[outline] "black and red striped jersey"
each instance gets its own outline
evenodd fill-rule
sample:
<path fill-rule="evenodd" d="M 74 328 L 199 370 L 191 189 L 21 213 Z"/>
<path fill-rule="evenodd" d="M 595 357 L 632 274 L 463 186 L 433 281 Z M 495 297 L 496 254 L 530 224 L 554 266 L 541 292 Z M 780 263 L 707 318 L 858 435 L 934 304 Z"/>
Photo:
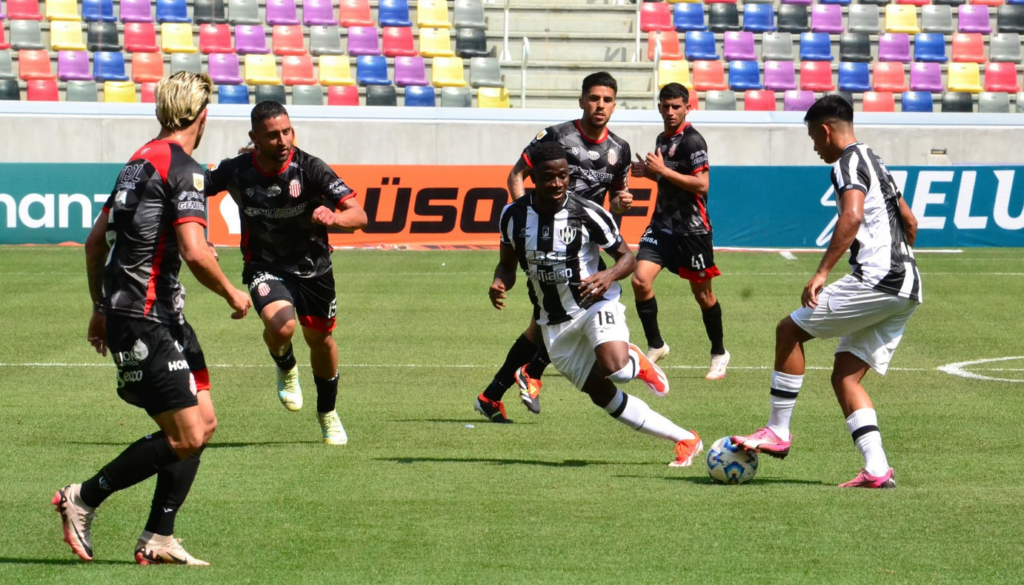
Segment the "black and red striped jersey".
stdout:
<path fill-rule="evenodd" d="M 707 210 L 707 196 L 693 193 L 676 185 L 663 177 L 658 180 L 658 194 L 655 209 L 652 216 L 650 225 L 653 231 L 681 236 L 707 234 L 712 232 L 712 225 Z M 709 170 L 707 146 L 703 137 L 688 121 L 672 136 L 659 135 L 656 141 L 656 147 L 661 153 L 667 168 L 684 175 L 693 175 Z"/>
<path fill-rule="evenodd" d="M 138 150 L 122 170 L 103 210 L 108 216 L 107 240 L 111 250 L 104 271 L 103 296 L 108 313 L 166 323 L 181 322 L 184 303 L 184 289 L 178 278 L 181 264 L 175 226 L 185 222 L 196 222 L 206 227 L 206 201 L 204 193 L 204 169 L 173 140 L 153 140 Z"/>
<path fill-rule="evenodd" d="M 356 195 L 323 160 L 294 147 L 288 160 L 278 172 L 267 173 L 256 164 L 255 153 L 246 153 L 221 162 L 217 168 L 207 173 L 206 192 L 209 197 L 226 190 L 238 205 L 242 232 L 240 245 L 248 274 L 259 268 L 278 269 L 302 278 L 318 276 L 330 270 L 332 249 L 329 243 L 327 227 L 312 223 L 312 212 L 321 205 L 333 210 L 343 201 Z"/>
<path fill-rule="evenodd" d="M 610 131 L 606 131 L 603 139 L 595 141 L 583 134 L 578 121 L 570 121 L 547 128 L 538 134 L 523 152 L 522 157 L 526 164 L 532 167 L 527 152 L 535 145 L 542 142 L 555 142 L 564 148 L 570 171 L 571 183 L 568 190 L 578 196 L 603 206 L 608 191 L 613 193 L 627 189 L 632 154 L 628 143 Z"/>

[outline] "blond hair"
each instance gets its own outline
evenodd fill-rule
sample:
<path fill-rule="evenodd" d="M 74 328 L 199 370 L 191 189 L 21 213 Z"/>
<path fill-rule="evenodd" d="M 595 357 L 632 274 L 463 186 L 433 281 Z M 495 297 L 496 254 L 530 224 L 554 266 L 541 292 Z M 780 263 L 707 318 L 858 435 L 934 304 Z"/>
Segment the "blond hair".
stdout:
<path fill-rule="evenodd" d="M 192 125 L 209 103 L 213 88 L 213 82 L 207 73 L 198 74 L 185 71 L 180 71 L 170 76 L 164 78 L 158 83 L 155 93 L 157 119 L 164 128 L 174 131 L 182 130 Z"/>

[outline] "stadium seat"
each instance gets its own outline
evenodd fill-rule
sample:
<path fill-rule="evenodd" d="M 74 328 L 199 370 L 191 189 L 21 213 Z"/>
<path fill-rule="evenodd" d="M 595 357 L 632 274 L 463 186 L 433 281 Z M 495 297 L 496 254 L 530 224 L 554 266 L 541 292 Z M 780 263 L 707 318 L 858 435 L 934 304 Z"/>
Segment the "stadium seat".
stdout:
<path fill-rule="evenodd" d="M 83 19 L 89 22 L 116 22 L 117 18 L 114 12 L 113 0 L 82 0 L 82 13 Z"/>
<path fill-rule="evenodd" d="M 777 23 L 777 28 L 779 32 L 798 33 L 809 31 L 808 18 L 806 6 L 801 5 L 783 4 L 778 8 Z"/>
<path fill-rule="evenodd" d="M 217 89 L 218 93 L 218 103 L 223 104 L 239 104 L 248 105 L 250 102 L 248 85 L 219 85 Z"/>
<path fill-rule="evenodd" d="M 161 50 L 165 53 L 192 53 L 198 50 L 194 43 L 191 24 L 183 23 L 163 23 L 161 26 Z"/>
<path fill-rule="evenodd" d="M 487 47 L 486 38 L 486 31 L 481 29 L 463 29 L 461 28 L 456 30 L 456 55 L 463 58 L 480 57 L 489 56 L 490 52 Z M 676 36 L 676 42 L 678 46 L 678 37 Z M 675 35 L 672 31 L 670 34 Z"/>
<path fill-rule="evenodd" d="M 191 23 L 191 19 L 188 14 L 188 9 L 186 0 L 156 0 L 156 18 L 158 23 Z"/>
<path fill-rule="evenodd" d="M 435 57 L 432 61 L 432 83 L 435 87 L 466 86 L 464 75 L 463 59 L 456 57 Z"/>
<path fill-rule="evenodd" d="M 417 25 L 420 29 L 427 28 L 450 28 L 451 24 L 449 20 L 447 2 L 444 0 L 419 0 L 417 3 Z"/>
<path fill-rule="evenodd" d="M 1007 5 L 998 7 L 996 12 L 997 24 L 997 30 L 1001 33 L 1024 33 L 1024 5 Z"/>
<path fill-rule="evenodd" d="M 377 106 L 392 107 L 397 106 L 397 93 L 395 87 L 390 85 L 371 85 L 366 88 L 366 106 Z"/>
<path fill-rule="evenodd" d="M 357 81 L 359 85 L 390 85 L 391 81 L 388 76 L 388 71 L 386 59 L 382 56 L 362 56 L 357 58 Z"/>
<path fill-rule="evenodd" d="M 990 61 L 1003 62 L 1020 63 L 1022 58 L 1020 36 L 1018 33 L 998 33 L 989 37 L 989 57 Z"/>
<path fill-rule="evenodd" d="M 7 0 L 7 18 L 12 21 L 19 20 L 28 20 L 41 21 L 43 17 L 39 9 L 39 0 Z"/>
<path fill-rule="evenodd" d="M 272 37 L 274 54 L 283 56 L 288 55 L 303 55 L 307 54 L 304 39 L 303 29 L 301 25 L 277 25 L 273 27 Z M 350 41 L 352 32 L 350 28 Z"/>
<path fill-rule="evenodd" d="M 811 21 L 811 31 L 819 33 L 826 33 L 837 34 L 844 31 L 843 16 L 842 7 L 837 5 L 817 4 L 812 8 Z"/>
<path fill-rule="evenodd" d="M 262 25 L 264 21 L 260 18 L 258 0 L 228 0 L 228 22 L 232 25 L 236 26 L 241 25 Z"/>
<path fill-rule="evenodd" d="M 876 34 L 880 33 L 880 15 L 878 6 L 863 4 L 856 4 L 849 7 L 848 20 L 848 32 L 853 33 Z"/>
<path fill-rule="evenodd" d="M 690 91 L 689 94 L 688 105 L 692 111 L 696 111 L 700 109 L 700 101 L 699 92 L 695 91 Z"/>
<path fill-rule="evenodd" d="M 103 85 L 104 102 L 109 103 L 135 103 L 137 99 L 134 82 L 128 81 L 105 81 Z"/>
<path fill-rule="evenodd" d="M 170 74 L 172 75 L 181 71 L 186 71 L 192 73 L 199 74 L 203 72 L 201 57 L 199 53 L 175 53 L 170 56 Z"/>
<path fill-rule="evenodd" d="M 283 57 L 282 62 L 282 77 L 284 85 L 289 86 L 312 85 L 316 85 L 318 81 L 313 65 L 311 56 L 307 55 L 291 55 Z"/>
<path fill-rule="evenodd" d="M 730 4 L 711 4 L 708 8 L 708 27 L 710 31 L 717 33 L 723 33 L 729 31 L 737 31 L 741 30 L 737 5 L 730 2 Z"/>
<path fill-rule="evenodd" d="M 255 87 L 255 96 L 254 100 L 256 104 L 266 101 L 271 101 L 286 105 L 286 90 L 284 86 L 280 85 L 259 85 Z"/>
<path fill-rule="evenodd" d="M 360 106 L 358 86 L 350 85 L 340 85 L 328 87 L 328 105 L 333 106 Z"/>
<path fill-rule="evenodd" d="M 693 88 L 699 91 L 718 90 L 728 90 L 725 80 L 723 64 L 719 61 L 696 61 L 693 65 Z"/>
<path fill-rule="evenodd" d="M 10 43 L 12 48 L 16 50 L 41 50 L 46 48 L 42 41 L 42 37 L 40 25 L 39 21 L 23 20 L 12 20 L 10 23 Z"/>
<path fill-rule="evenodd" d="M 78 11 L 78 4 L 76 0 L 45 0 L 45 15 L 47 20 L 51 22 L 56 21 L 81 21 L 81 16 Z"/>
<path fill-rule="evenodd" d="M 1003 0 L 971 0 L 970 4 L 979 4 L 986 5 L 992 7 L 996 7 L 1011 3 L 1012 2 L 1006 2 Z"/>
<path fill-rule="evenodd" d="M 819 4 L 831 4 L 843 6 L 848 6 L 852 4 L 852 0 L 819 0 Z"/>
<path fill-rule="evenodd" d="M 339 24 L 344 27 L 359 26 L 375 26 L 376 24 L 372 17 L 368 0 L 340 0 L 339 11 Z"/>
<path fill-rule="evenodd" d="M 952 60 L 955 62 L 965 62 L 982 63 L 986 62 L 986 58 L 984 50 L 984 39 L 981 33 L 958 33 L 953 35 L 952 44 Z"/>
<path fill-rule="evenodd" d="M 266 23 L 274 27 L 281 26 L 296 26 L 301 24 L 297 14 L 297 9 L 295 0 L 266 0 Z"/>
<path fill-rule="evenodd" d="M 684 58 L 681 51 L 678 34 L 674 31 L 656 31 L 648 33 L 648 41 L 647 58 L 650 62 L 655 60 L 655 50 L 658 42 L 661 44 L 661 59 L 680 59 Z"/>
<path fill-rule="evenodd" d="M 761 39 L 763 60 L 774 60 L 785 61 L 793 59 L 793 41 L 792 34 L 787 32 L 777 32 L 773 33 L 764 33 Z"/>
<path fill-rule="evenodd" d="M 10 48 L 10 43 L 7 42 L 5 38 L 4 28 L 0 22 L 0 50 L 6 50 Z"/>
<path fill-rule="evenodd" d="M 380 27 L 411 27 L 412 23 L 410 19 L 410 14 L 408 0 L 380 0 L 378 10 L 378 16 Z"/>
<path fill-rule="evenodd" d="M 979 94 L 978 107 L 978 113 L 1002 114 L 1006 114 L 1010 113 L 1010 94 L 999 92 L 984 92 Z"/>
<path fill-rule="evenodd" d="M 88 53 L 81 51 L 61 51 L 58 55 L 58 73 L 57 77 L 60 81 L 83 80 L 92 80 L 94 79 L 90 69 L 90 63 Z M 9 56 L 6 51 L 0 54 L 0 57 L 6 56 L 7 60 L 8 72 L 10 63 Z M 0 66 L 0 78 L 14 76 L 2 74 L 4 67 Z"/>
<path fill-rule="evenodd" d="M 874 62 L 873 69 L 874 91 L 889 92 L 896 92 L 901 93 L 907 90 L 906 76 L 903 63 L 893 62 Z"/>
<path fill-rule="evenodd" d="M 1020 90 L 1017 71 L 1015 63 L 1007 63 L 991 62 L 986 65 L 984 75 L 984 87 L 986 92 L 993 92 L 1016 93 Z"/>
<path fill-rule="evenodd" d="M 942 94 L 942 102 L 941 111 L 944 113 L 969 113 L 973 112 L 973 99 L 971 93 L 950 91 Z"/>
<path fill-rule="evenodd" d="M 769 90 L 747 90 L 744 94 L 744 111 L 777 111 L 776 97 L 774 92 Z"/>
<path fill-rule="evenodd" d="M 704 7 L 703 3 L 686 3 L 674 5 L 674 27 L 677 32 L 700 31 L 706 31 Z"/>
<path fill-rule="evenodd" d="M 917 7 L 921 7 L 930 4 L 931 0 L 896 0 L 896 4 L 905 5 L 909 5 Z M 977 0 L 973 0 L 973 3 L 982 3 Z"/>
<path fill-rule="evenodd" d="M 328 55 L 343 55 L 345 51 L 341 48 L 340 33 L 338 25 L 333 24 L 331 25 L 317 25 L 310 27 L 309 31 L 310 39 L 310 53 L 315 56 Z"/>
<path fill-rule="evenodd" d="M 128 81 L 129 77 L 125 72 L 125 62 L 123 53 L 119 52 L 95 52 L 93 58 L 93 75 L 96 80 L 101 82 L 110 81 Z"/>
<path fill-rule="evenodd" d="M 73 80 L 67 82 L 65 90 L 65 100 L 69 102 L 98 102 L 98 86 L 95 80 Z"/>
<path fill-rule="evenodd" d="M 719 57 L 716 51 L 715 38 L 715 34 L 711 32 L 693 31 L 685 33 L 685 58 L 692 61 L 709 60 L 717 60 Z"/>
<path fill-rule="evenodd" d="M 840 91 L 859 92 L 871 91 L 870 75 L 868 63 L 864 62 L 842 62 L 839 66 L 838 86 Z"/>
<path fill-rule="evenodd" d="M 120 0 L 120 19 L 122 23 L 131 23 L 154 22 L 151 0 Z"/>
<path fill-rule="evenodd" d="M 423 85 L 419 86 L 406 86 L 404 104 L 407 107 L 436 107 L 436 96 L 434 88 L 429 85 Z"/>
<path fill-rule="evenodd" d="M 678 83 L 688 88 L 692 88 L 690 75 L 689 64 L 686 60 L 664 60 L 660 62 L 658 69 L 658 89 L 660 89 L 669 83 Z"/>
<path fill-rule="evenodd" d="M 111 22 L 93 22 L 88 24 L 87 45 L 88 51 L 121 51 L 122 47 L 119 43 L 119 37 L 116 24 Z M 61 24 L 56 22 L 51 25 L 51 43 L 53 42 L 54 26 Z"/>
<path fill-rule="evenodd" d="M 155 103 L 155 93 L 157 82 L 146 82 L 141 84 L 140 93 L 140 103 Z"/>
<path fill-rule="evenodd" d="M 19 85 L 16 80 L 6 79 L 0 79 L 0 101 L 20 101 L 21 95 Z"/>
<path fill-rule="evenodd" d="M 380 55 L 381 51 L 378 31 L 376 27 L 361 27 L 353 26 L 348 29 L 348 54 L 353 56 L 372 55 Z"/>
<path fill-rule="evenodd" d="M 976 33 L 989 34 L 992 32 L 990 22 L 989 7 L 980 5 L 962 5 L 958 7 L 958 31 L 962 33 Z"/>
<path fill-rule="evenodd" d="M 866 92 L 862 97 L 862 110 L 865 112 L 879 112 L 886 113 L 895 112 L 895 105 L 894 94 L 890 92 Z"/>
<path fill-rule="evenodd" d="M 803 61 L 832 61 L 833 59 L 830 35 L 823 33 L 802 33 L 800 36 L 800 59 Z"/>
<path fill-rule="evenodd" d="M 329 86 L 346 85 L 344 86 L 356 85 L 356 80 L 352 77 L 350 61 L 348 57 L 343 55 L 321 55 L 318 60 L 319 85 Z"/>
<path fill-rule="evenodd" d="M 878 45 L 878 60 L 883 61 L 891 61 L 908 62 L 912 61 L 909 35 L 905 33 L 885 33 L 879 36 Z"/>
<path fill-rule="evenodd" d="M 419 31 L 419 51 L 422 56 L 427 58 L 440 57 L 450 57 L 454 56 L 454 52 L 452 48 L 450 34 L 448 28 L 421 28 Z"/>
<path fill-rule="evenodd" d="M 470 29 L 485 30 L 487 29 L 484 7 L 481 0 L 455 0 L 453 21 L 456 28 L 463 29 Z M 671 28 L 671 17 L 669 14 L 669 25 Z"/>
<path fill-rule="evenodd" d="M 224 0 L 194 0 L 193 13 L 195 23 L 202 25 L 217 24 L 226 24 L 228 21 L 226 15 Z"/>
<path fill-rule="evenodd" d="M 745 3 L 744 8 L 743 29 L 750 32 L 770 32 L 776 30 L 774 22 L 774 7 L 770 4 L 761 4 Z"/>
<path fill-rule="evenodd" d="M 302 18 L 302 22 L 306 27 L 321 26 L 328 26 L 337 25 L 338 21 L 335 15 L 332 2 L 331 0 L 305 0 L 303 3 Z"/>
<path fill-rule="evenodd" d="M 239 25 L 235 27 L 235 42 L 236 52 L 243 55 L 252 54 L 265 54 L 270 53 L 267 43 L 265 31 L 262 25 Z"/>
<path fill-rule="evenodd" d="M 59 92 L 56 80 L 35 80 L 26 82 L 27 88 L 27 101 L 50 101 L 54 102 L 59 101 Z"/>
<path fill-rule="evenodd" d="M 910 81 L 910 90 L 914 92 L 922 92 L 941 93 L 944 89 L 942 78 L 941 66 L 937 63 L 931 62 L 918 62 L 911 64 Z"/>
<path fill-rule="evenodd" d="M 755 49 L 754 33 L 748 32 L 731 31 L 724 33 L 724 40 L 723 53 L 726 60 L 731 61 L 741 60 L 742 61 L 756 61 L 757 57 Z"/>
<path fill-rule="evenodd" d="M 795 67 L 793 61 L 766 61 L 764 64 L 764 83 L 765 89 L 776 91 L 788 91 L 797 89 Z"/>
<path fill-rule="evenodd" d="M 1016 113 L 1024 113 L 1024 92 L 1022 92 L 1017 94 L 1016 99 Z"/>
<path fill-rule="evenodd" d="M 77 21 L 55 21 L 50 24 L 50 49 L 57 51 L 82 51 L 86 50 L 86 44 L 83 39 L 82 23 Z M 102 25 L 106 24 L 112 26 L 110 23 L 97 23 L 89 23 L 91 24 Z M 114 28 L 115 38 L 116 40 L 116 28 Z M 117 51 L 121 48 L 117 46 Z"/>
<path fill-rule="evenodd" d="M 129 52 L 159 52 L 160 49 L 157 43 L 155 29 L 153 22 L 134 22 L 124 24 L 124 37 L 125 49 Z"/>
<path fill-rule="evenodd" d="M 239 85 L 245 82 L 241 74 L 241 70 L 237 54 L 233 53 L 216 53 L 208 55 L 208 73 L 216 84 L 233 85 Z"/>
<path fill-rule="evenodd" d="M 643 2 L 640 8 L 640 28 L 642 32 L 675 30 L 672 21 L 671 5 L 662 2 Z"/>
<path fill-rule="evenodd" d="M 708 91 L 705 97 L 705 110 L 710 111 L 736 111 L 736 100 L 735 93 L 729 89 L 722 91 Z"/>
<path fill-rule="evenodd" d="M 489 57 L 475 57 L 470 59 L 470 85 L 475 88 L 488 87 L 504 87 L 504 82 L 502 76 L 498 59 Z"/>
<path fill-rule="evenodd" d="M 298 85 L 292 88 L 292 105 L 320 106 L 324 105 L 324 99 L 322 86 L 316 85 Z"/>
<path fill-rule="evenodd" d="M 980 79 L 980 66 L 976 63 L 963 63 L 955 62 L 948 65 L 947 74 L 947 90 L 950 92 L 956 92 L 979 93 L 983 90 Z"/>
<path fill-rule="evenodd" d="M 919 30 L 917 19 L 916 7 L 908 5 L 888 4 L 885 9 L 885 31 L 891 33 L 901 33 L 916 34 Z"/>
<path fill-rule="evenodd" d="M 826 92 L 835 90 L 830 63 L 822 61 L 802 61 L 800 68 L 800 86 L 802 90 L 809 91 Z"/>
<path fill-rule="evenodd" d="M 869 37 L 866 33 L 845 33 L 840 36 L 840 47 L 839 60 L 843 62 L 869 62 L 873 60 L 871 52 L 871 45 Z"/>
<path fill-rule="evenodd" d="M 914 60 L 920 62 L 927 62 L 944 63 L 947 61 L 946 50 L 946 45 L 944 35 L 936 33 L 920 33 L 915 35 L 914 46 Z"/>
<path fill-rule="evenodd" d="M 408 27 L 387 27 L 383 29 L 383 54 L 388 57 L 409 56 L 416 56 L 419 54 L 415 47 L 412 29 Z"/>
<path fill-rule="evenodd" d="M 901 98 L 902 112 L 930 113 L 934 111 L 933 95 L 929 92 L 916 92 L 912 91 L 903 93 Z"/>
<path fill-rule="evenodd" d="M 137 83 L 152 82 L 159 82 L 164 76 L 164 67 L 163 56 L 159 53 L 133 53 L 131 63 L 132 80 Z"/>
<path fill-rule="evenodd" d="M 418 57 L 395 57 L 395 84 L 401 87 L 410 86 L 420 86 L 429 85 L 430 82 L 427 76 L 424 58 Z"/>
<path fill-rule="evenodd" d="M 787 5 L 802 5 L 809 6 L 813 4 L 813 0 L 782 0 L 782 4 Z"/>
<path fill-rule="evenodd" d="M 748 61 L 732 61 L 729 65 L 729 89 L 736 91 L 758 90 L 763 88 L 760 78 L 759 63 L 755 60 Z"/>
<path fill-rule="evenodd" d="M 952 34 L 955 30 L 953 21 L 952 10 L 950 6 L 942 5 L 931 5 L 922 7 L 921 27 L 923 32 L 933 33 Z"/>
<path fill-rule="evenodd" d="M 249 85 L 279 85 L 281 81 L 277 74 L 276 61 L 275 56 L 268 54 L 247 54 L 244 58 L 244 73 L 245 83 Z"/>
<path fill-rule="evenodd" d="M 499 108 L 506 109 L 510 108 L 510 98 L 508 92 L 505 88 L 481 88 L 478 93 L 478 107 L 483 108 Z"/>
<path fill-rule="evenodd" d="M 810 91 L 790 90 L 785 92 L 784 97 L 784 111 L 806 112 L 815 101 L 815 97 L 814 92 Z"/>
<path fill-rule="evenodd" d="M 234 53 L 235 50 L 232 44 L 232 39 L 229 25 L 223 23 L 221 24 L 206 24 L 200 25 L 199 48 L 201 53 L 205 54 L 218 53 Z"/>
<path fill-rule="evenodd" d="M 472 107 L 472 95 L 468 87 L 446 87 L 441 89 L 441 107 Z"/>

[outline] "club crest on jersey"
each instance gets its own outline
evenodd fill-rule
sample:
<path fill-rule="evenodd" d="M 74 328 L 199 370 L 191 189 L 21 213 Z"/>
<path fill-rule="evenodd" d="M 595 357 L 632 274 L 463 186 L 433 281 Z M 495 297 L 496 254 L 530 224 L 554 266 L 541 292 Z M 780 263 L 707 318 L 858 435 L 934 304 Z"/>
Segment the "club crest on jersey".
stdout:
<path fill-rule="evenodd" d="M 542 130 L 536 135 L 535 140 L 540 140 L 546 136 L 547 132 L 546 130 Z"/>
<path fill-rule="evenodd" d="M 564 226 L 559 232 L 559 236 L 562 241 L 566 244 L 572 243 L 575 239 L 577 235 L 578 231 L 576 228 L 569 226 Z"/>
<path fill-rule="evenodd" d="M 579 155 L 579 147 L 575 147 L 575 146 L 571 148 L 571 152 L 574 157 L 578 157 Z"/>
<path fill-rule="evenodd" d="M 282 189 L 277 185 L 275 184 L 270 186 L 267 190 L 268 196 L 273 197 L 280 195 Z"/>
<path fill-rule="evenodd" d="M 607 154 L 607 161 L 609 165 L 615 165 L 618 161 L 616 151 L 610 149 Z"/>
<path fill-rule="evenodd" d="M 248 197 L 254 197 L 255 193 L 255 189 L 251 187 L 245 190 L 245 195 Z"/>
<path fill-rule="evenodd" d="M 257 289 L 258 294 L 262 297 L 266 296 L 270 293 L 270 289 L 269 285 L 265 282 L 260 283 Z"/>
<path fill-rule="evenodd" d="M 548 240 L 546 239 L 551 239 L 551 235 L 549 226 L 544 226 L 541 231 L 541 239 Z"/>
<path fill-rule="evenodd" d="M 592 161 L 596 161 L 600 158 L 600 154 L 598 152 L 594 151 L 590 150 L 592 151 L 588 151 L 588 158 Z"/>
<path fill-rule="evenodd" d="M 193 184 L 196 190 L 201 192 L 204 191 L 204 185 L 205 183 L 203 174 L 193 173 Z"/>
<path fill-rule="evenodd" d="M 297 198 L 301 193 L 301 183 L 297 179 L 293 179 L 289 185 L 289 192 L 293 198 Z"/>
<path fill-rule="evenodd" d="M 675 154 L 677 145 L 676 144 L 672 144 L 668 152 L 668 157 L 673 157 Z"/>

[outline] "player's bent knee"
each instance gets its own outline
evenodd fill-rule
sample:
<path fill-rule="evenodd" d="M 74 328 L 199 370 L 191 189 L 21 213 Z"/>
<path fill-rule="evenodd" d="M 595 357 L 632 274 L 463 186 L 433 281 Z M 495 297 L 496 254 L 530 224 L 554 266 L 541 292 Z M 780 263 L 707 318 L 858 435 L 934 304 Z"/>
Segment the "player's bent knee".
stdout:
<path fill-rule="evenodd" d="M 653 284 L 651 280 L 643 278 L 634 273 L 631 280 L 632 287 L 635 293 L 650 293 Z"/>

